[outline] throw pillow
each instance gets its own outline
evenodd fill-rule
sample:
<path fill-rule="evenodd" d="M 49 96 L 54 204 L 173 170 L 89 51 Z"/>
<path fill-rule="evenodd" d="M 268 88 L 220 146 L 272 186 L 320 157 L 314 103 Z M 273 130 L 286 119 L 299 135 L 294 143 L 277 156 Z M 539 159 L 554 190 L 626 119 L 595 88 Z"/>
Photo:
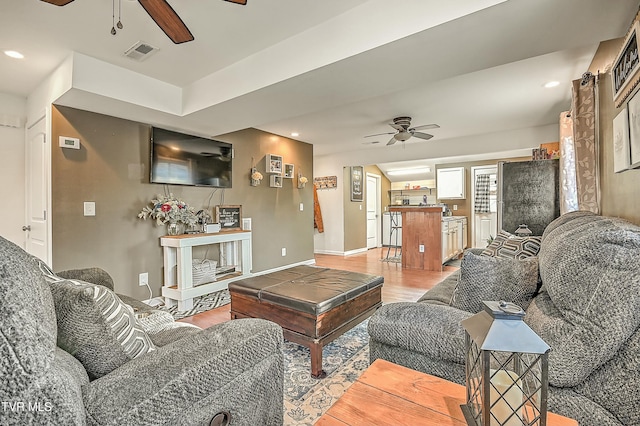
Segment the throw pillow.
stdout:
<path fill-rule="evenodd" d="M 513 235 L 508 232 L 501 230 L 496 237 L 480 255 L 487 256 L 506 258 L 524 259 L 528 257 L 537 256 L 540 249 L 541 241 L 541 236 L 534 236 L 522 237 Z"/>
<path fill-rule="evenodd" d="M 132 359 L 154 351 L 155 347 L 148 335 L 137 323 L 134 315 L 112 290 L 102 286 L 76 280 L 65 280 L 48 273 L 47 278 L 49 280 L 54 300 L 58 326 L 58 346 L 74 356 L 81 362 L 92 379 L 105 375 Z"/>
<path fill-rule="evenodd" d="M 502 300 L 515 303 L 526 310 L 537 290 L 538 272 L 538 257 L 530 257 L 522 260 L 476 255 L 470 252 L 466 252 L 461 263 L 459 279 L 451 300 L 450 306 L 469 312 L 476 313 L 484 309 L 483 301 L 497 301 Z"/>

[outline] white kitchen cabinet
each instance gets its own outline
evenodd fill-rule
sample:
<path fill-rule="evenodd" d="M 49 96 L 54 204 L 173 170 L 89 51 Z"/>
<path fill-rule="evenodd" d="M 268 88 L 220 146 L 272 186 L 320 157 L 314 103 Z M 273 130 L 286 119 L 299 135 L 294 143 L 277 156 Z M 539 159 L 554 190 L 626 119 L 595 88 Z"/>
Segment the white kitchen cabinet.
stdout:
<path fill-rule="evenodd" d="M 465 199 L 465 171 L 464 167 L 456 167 L 452 168 L 437 169 L 437 183 L 436 181 L 437 195 L 437 199 Z"/>
<path fill-rule="evenodd" d="M 442 237 L 442 262 L 444 263 L 449 260 L 458 256 L 463 252 L 466 246 L 466 217 L 456 217 L 450 216 L 442 219 L 441 233 Z"/>

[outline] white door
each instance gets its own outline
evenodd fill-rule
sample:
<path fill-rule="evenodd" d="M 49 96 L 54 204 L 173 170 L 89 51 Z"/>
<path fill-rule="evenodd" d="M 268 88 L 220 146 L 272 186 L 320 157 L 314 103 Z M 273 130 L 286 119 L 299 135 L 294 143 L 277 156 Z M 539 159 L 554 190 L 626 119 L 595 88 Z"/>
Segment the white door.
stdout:
<path fill-rule="evenodd" d="M 48 160 L 46 138 L 46 119 L 43 117 L 27 129 L 26 176 L 26 204 L 26 224 L 24 229 L 27 234 L 26 239 L 26 250 L 30 253 L 46 262 L 51 266 L 51 261 L 49 249 L 47 200 L 49 180 L 48 175 Z"/>
<path fill-rule="evenodd" d="M 379 234 L 378 230 L 380 229 L 379 200 L 379 177 L 367 173 L 366 180 L 366 205 L 367 227 L 367 249 L 374 248 L 379 246 Z"/>
<path fill-rule="evenodd" d="M 472 194 L 471 217 L 472 233 L 471 231 L 472 241 L 472 247 L 479 248 L 483 248 L 487 246 L 487 240 L 496 236 L 497 232 L 497 166 L 480 166 L 478 167 L 472 167 Z M 489 175 L 488 198 L 488 211 L 481 209 L 477 213 L 476 208 L 477 201 L 476 194 L 478 189 L 477 185 L 478 175 Z"/>

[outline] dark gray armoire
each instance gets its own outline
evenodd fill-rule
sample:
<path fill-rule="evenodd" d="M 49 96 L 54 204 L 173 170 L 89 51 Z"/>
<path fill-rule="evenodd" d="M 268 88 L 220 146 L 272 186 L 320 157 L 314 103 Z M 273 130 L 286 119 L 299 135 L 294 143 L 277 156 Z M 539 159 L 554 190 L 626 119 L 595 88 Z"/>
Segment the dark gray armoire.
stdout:
<path fill-rule="evenodd" d="M 498 228 L 513 233 L 522 224 L 526 224 L 534 236 L 540 236 L 548 224 L 560 215 L 559 188 L 559 159 L 516 162 L 498 162 L 498 194 L 497 198 L 498 220 Z"/>

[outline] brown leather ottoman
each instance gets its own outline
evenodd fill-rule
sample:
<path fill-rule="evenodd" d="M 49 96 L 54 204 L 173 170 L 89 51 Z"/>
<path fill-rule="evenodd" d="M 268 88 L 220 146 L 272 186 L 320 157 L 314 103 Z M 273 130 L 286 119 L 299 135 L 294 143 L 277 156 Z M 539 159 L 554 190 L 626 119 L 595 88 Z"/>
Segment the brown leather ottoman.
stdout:
<path fill-rule="evenodd" d="M 311 355 L 311 375 L 318 378 L 326 376 L 322 369 L 322 349 L 324 345 L 338 337 L 371 315 L 381 304 L 381 289 L 384 281 L 384 277 L 339 270 L 307 266 L 298 266 L 280 271 L 237 281 L 228 284 L 231 297 L 231 318 L 262 318 L 278 323 L 283 329 L 285 339 L 309 347 Z"/>

